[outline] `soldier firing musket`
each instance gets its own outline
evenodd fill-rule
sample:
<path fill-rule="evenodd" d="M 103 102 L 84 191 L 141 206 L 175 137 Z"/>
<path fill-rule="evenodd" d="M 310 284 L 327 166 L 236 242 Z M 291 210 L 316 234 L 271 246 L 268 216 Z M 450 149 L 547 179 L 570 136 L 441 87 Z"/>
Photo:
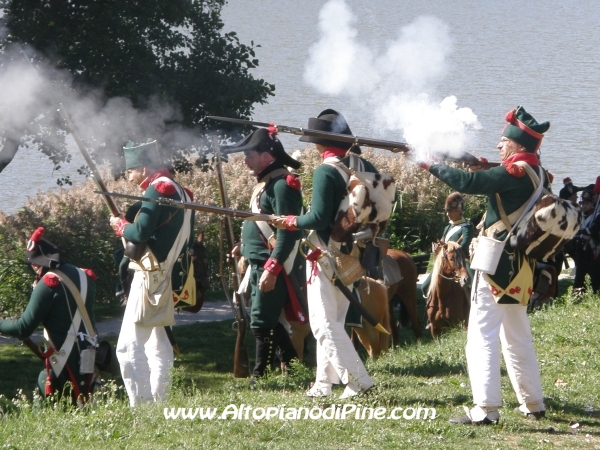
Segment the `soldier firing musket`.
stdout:
<path fill-rule="evenodd" d="M 393 153 L 406 153 L 414 151 L 409 144 L 402 142 L 383 140 L 357 136 L 349 134 L 344 134 L 299 127 L 293 127 L 285 125 L 277 125 L 272 122 L 260 122 L 243 119 L 231 118 L 216 116 L 206 116 L 210 119 L 220 121 L 265 128 L 274 130 L 276 132 L 288 133 L 309 138 L 327 140 L 341 142 L 346 144 L 361 145 L 390 151 Z M 463 152 L 458 155 L 453 155 L 449 153 L 439 152 L 434 155 L 441 159 L 466 164 L 471 167 L 484 169 L 488 169 L 499 165 L 499 163 L 489 162 L 484 158 L 479 158 L 467 152 Z"/>

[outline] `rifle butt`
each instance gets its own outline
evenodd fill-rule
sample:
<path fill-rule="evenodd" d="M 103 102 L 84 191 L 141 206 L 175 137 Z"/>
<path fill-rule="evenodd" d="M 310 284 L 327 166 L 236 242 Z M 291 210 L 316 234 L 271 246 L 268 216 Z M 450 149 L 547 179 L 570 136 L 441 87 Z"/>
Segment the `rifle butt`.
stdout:
<path fill-rule="evenodd" d="M 245 337 L 245 326 L 238 328 L 238 334 L 236 340 L 235 350 L 234 355 L 234 368 L 233 370 L 234 378 L 247 378 L 250 376 L 249 363 L 249 355 L 244 343 Z M 244 331 L 240 331 L 243 327 Z"/>

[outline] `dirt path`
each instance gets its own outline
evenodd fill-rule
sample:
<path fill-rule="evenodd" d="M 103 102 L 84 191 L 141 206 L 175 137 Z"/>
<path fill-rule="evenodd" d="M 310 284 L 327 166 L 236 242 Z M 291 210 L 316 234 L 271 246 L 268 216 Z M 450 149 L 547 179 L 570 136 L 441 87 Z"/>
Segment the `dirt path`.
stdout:
<path fill-rule="evenodd" d="M 179 311 L 175 313 L 176 322 L 175 326 L 188 325 L 198 323 L 220 321 L 233 319 L 234 315 L 228 302 L 225 301 L 221 302 L 206 302 L 199 313 L 190 313 Z M 105 320 L 96 323 L 98 333 L 101 338 L 113 335 L 118 335 L 121 327 L 122 317 Z M 0 345 L 5 344 L 12 344 L 19 343 L 18 339 L 2 336 L 0 336 Z M 44 335 L 40 328 L 31 337 L 35 343 Z"/>

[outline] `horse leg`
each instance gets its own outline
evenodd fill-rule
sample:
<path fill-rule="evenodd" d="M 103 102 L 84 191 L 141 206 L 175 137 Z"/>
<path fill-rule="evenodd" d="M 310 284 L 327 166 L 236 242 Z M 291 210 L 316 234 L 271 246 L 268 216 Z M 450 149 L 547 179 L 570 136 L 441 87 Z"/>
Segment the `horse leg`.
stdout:
<path fill-rule="evenodd" d="M 371 341 L 368 332 L 366 328 L 370 326 L 369 324 L 363 324 L 363 328 L 352 328 L 352 337 L 356 336 L 360 342 L 367 351 L 369 357 L 373 357 L 374 350 L 371 346 Z"/>
<path fill-rule="evenodd" d="M 398 284 L 394 284 L 388 288 L 388 296 L 389 300 L 388 305 L 388 318 L 390 326 L 390 330 L 392 338 L 392 346 L 393 348 L 398 346 L 398 329 L 399 331 L 398 323 L 395 317 L 394 308 L 396 298 L 401 303 L 400 297 L 396 295 Z"/>
<path fill-rule="evenodd" d="M 304 358 L 304 351 L 305 339 L 310 332 L 310 323 L 301 324 L 297 321 L 289 321 L 291 329 L 290 338 L 295 349 L 300 362 L 303 362 Z"/>
<path fill-rule="evenodd" d="M 402 295 L 399 296 L 410 317 L 413 332 L 416 338 L 419 339 L 422 337 L 421 326 L 418 316 L 416 300 L 417 293 L 416 286 L 416 282 L 413 286 L 413 284 L 404 283 L 405 280 L 402 280 L 398 286 L 398 290 L 402 289 Z"/>

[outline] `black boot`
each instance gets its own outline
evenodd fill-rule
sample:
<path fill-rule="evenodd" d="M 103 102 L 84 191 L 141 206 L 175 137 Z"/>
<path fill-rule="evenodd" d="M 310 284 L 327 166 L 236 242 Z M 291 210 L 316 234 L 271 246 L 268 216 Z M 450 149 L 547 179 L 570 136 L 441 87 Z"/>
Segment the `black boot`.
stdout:
<path fill-rule="evenodd" d="M 274 329 L 274 337 L 277 348 L 277 354 L 281 363 L 281 367 L 282 373 L 286 373 L 289 368 L 289 364 L 292 359 L 297 358 L 297 353 L 294 347 L 288 332 L 281 323 L 277 323 Z"/>
<path fill-rule="evenodd" d="M 255 378 L 262 377 L 267 367 L 270 366 L 273 360 L 274 352 L 274 329 L 258 328 L 252 328 L 252 331 L 256 339 L 255 364 L 252 376 Z"/>

